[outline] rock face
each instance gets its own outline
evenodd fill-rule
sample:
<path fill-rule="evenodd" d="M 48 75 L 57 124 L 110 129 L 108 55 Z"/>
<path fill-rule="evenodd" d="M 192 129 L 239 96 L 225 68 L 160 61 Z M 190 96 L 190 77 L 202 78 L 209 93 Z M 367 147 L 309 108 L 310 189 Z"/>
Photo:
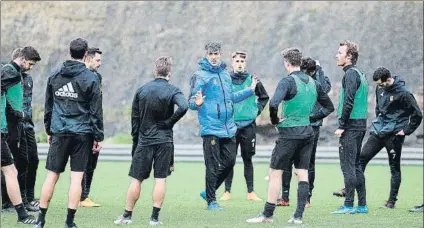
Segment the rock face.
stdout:
<path fill-rule="evenodd" d="M 104 78 L 105 135 L 110 136 L 120 132 L 129 133 L 130 125 L 129 110 L 135 90 L 141 85 L 152 79 L 153 62 L 159 55 L 171 55 L 174 60 L 172 83 L 179 86 L 187 96 L 190 76 L 197 66 L 197 62 L 204 54 L 204 45 L 209 41 L 222 41 L 224 61 L 229 63 L 229 54 L 237 49 L 249 52 L 248 69 L 258 75 L 272 97 L 279 80 L 285 75 L 280 52 L 283 48 L 294 46 L 300 48 L 305 55 L 319 60 L 334 86 L 330 94 L 336 105 L 338 100 L 338 91 L 343 73 L 335 64 L 335 55 L 340 41 L 351 39 L 359 44 L 360 52 L 358 66 L 366 72 L 370 86 L 369 101 L 369 117 L 374 117 L 375 98 L 372 77 L 373 70 L 380 66 L 388 67 L 394 74 L 404 76 L 408 86 L 416 95 L 422 107 L 423 61 L 423 2 L 212 2 L 1 2 L 1 51 L 2 61 L 8 61 L 12 50 L 19 46 L 32 45 L 40 51 L 42 60 L 31 73 L 34 77 L 34 105 L 38 131 L 42 130 L 42 111 L 46 81 L 50 71 L 67 58 L 69 41 L 76 37 L 84 37 L 89 41 L 89 45 L 99 47 L 103 52 L 103 65 L 100 70 Z M 199 142 L 196 112 L 189 111 L 187 115 L 175 128 L 176 142 L 181 143 Z M 336 117 L 333 113 L 325 123 L 322 134 L 323 144 L 338 145 L 332 133 L 336 126 Z M 271 132 L 258 135 L 258 143 L 272 143 L 275 138 Z M 260 125 L 269 124 L 268 113 L 257 119 Z M 419 146 L 416 134 L 407 140 L 409 144 Z"/>

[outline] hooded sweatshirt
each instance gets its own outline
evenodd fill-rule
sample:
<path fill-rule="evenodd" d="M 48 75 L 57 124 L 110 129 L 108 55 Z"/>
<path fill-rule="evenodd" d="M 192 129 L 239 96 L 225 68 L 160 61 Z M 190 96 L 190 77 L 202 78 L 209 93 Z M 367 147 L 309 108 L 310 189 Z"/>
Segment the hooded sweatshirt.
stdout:
<path fill-rule="evenodd" d="M 380 87 L 376 87 L 376 108 L 375 110 L 377 118 L 372 122 L 372 133 L 381 137 L 390 136 L 396 134 L 400 131 L 403 130 L 406 135 L 412 134 L 419 126 L 423 118 L 422 113 L 412 93 L 407 90 L 405 86 L 405 82 L 398 76 L 394 76 L 394 84 L 387 88 Z"/>
<path fill-rule="evenodd" d="M 72 60 L 67 60 L 57 69 L 53 71 L 52 75 L 49 77 L 46 90 L 45 109 L 44 121 L 45 125 L 45 129 L 48 135 L 73 134 L 89 134 L 94 136 L 95 141 L 100 141 L 104 140 L 103 129 L 102 104 L 101 99 L 100 83 L 97 76 L 86 68 L 85 64 L 81 62 Z"/>

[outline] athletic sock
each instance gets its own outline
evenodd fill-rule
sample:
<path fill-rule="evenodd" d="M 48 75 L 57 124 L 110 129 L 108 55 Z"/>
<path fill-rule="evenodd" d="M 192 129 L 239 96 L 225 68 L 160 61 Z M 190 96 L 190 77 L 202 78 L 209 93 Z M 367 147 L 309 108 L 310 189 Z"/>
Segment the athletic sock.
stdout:
<path fill-rule="evenodd" d="M 151 218 L 151 219 L 156 220 L 158 220 L 159 213 L 161 209 L 162 208 L 153 207 Z"/>
<path fill-rule="evenodd" d="M 66 222 L 67 225 L 72 225 L 74 223 L 74 219 L 76 211 L 76 209 L 71 209 L 69 208 L 67 209 L 68 211 Z"/>
<path fill-rule="evenodd" d="M 276 205 L 268 202 L 267 201 L 264 208 L 263 215 L 266 217 L 272 217 L 274 212 L 275 208 Z"/>
<path fill-rule="evenodd" d="M 131 218 L 132 216 L 132 211 L 125 210 L 123 214 L 123 217 L 126 218 Z"/>
<path fill-rule="evenodd" d="M 45 218 L 48 208 L 45 208 L 39 207 L 40 210 L 38 218 L 37 223 L 43 223 L 45 222 Z"/>
<path fill-rule="evenodd" d="M 20 220 L 27 217 L 28 215 L 28 214 L 22 202 L 21 204 L 19 204 L 13 207 L 15 208 L 18 215 L 18 217 Z"/>
<path fill-rule="evenodd" d="M 294 215 L 295 218 L 302 218 L 306 203 L 307 198 L 308 200 L 309 190 L 309 183 L 304 181 L 300 181 L 298 184 L 298 194 L 297 207 L 296 211 Z"/>

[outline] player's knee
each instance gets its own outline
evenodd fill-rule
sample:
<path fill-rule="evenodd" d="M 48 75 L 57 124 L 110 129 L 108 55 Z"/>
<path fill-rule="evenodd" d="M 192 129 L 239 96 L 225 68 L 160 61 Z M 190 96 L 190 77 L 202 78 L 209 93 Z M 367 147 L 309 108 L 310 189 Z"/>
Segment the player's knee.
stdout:
<path fill-rule="evenodd" d="M 391 169 L 391 174 L 393 178 L 400 178 L 401 176 L 401 171 L 396 169 Z"/>
<path fill-rule="evenodd" d="M 346 184 L 352 186 L 356 186 L 356 177 L 355 177 L 351 175 L 349 175 L 349 176 L 345 178 L 345 180 Z"/>
<path fill-rule="evenodd" d="M 81 175 L 77 174 L 72 175 L 72 172 L 71 175 L 71 186 L 77 186 L 81 187 L 81 185 L 83 177 L 83 172 Z"/>
<path fill-rule="evenodd" d="M 39 164 L 39 160 L 38 156 L 29 156 L 28 159 L 29 164 L 37 165 Z"/>
<path fill-rule="evenodd" d="M 282 176 L 283 171 L 282 170 L 270 169 L 269 172 L 269 178 L 272 179 L 281 178 Z"/>
<path fill-rule="evenodd" d="M 362 166 L 366 166 L 369 161 L 368 157 L 364 155 L 361 155 L 359 159 L 360 163 Z"/>
<path fill-rule="evenodd" d="M 244 165 L 251 165 L 249 166 L 253 165 L 252 162 L 252 156 L 242 156 Z"/>
<path fill-rule="evenodd" d="M 155 182 L 154 191 L 160 192 L 164 192 L 166 187 L 166 178 L 155 178 Z"/>
<path fill-rule="evenodd" d="M 158 185 L 162 185 L 166 184 L 166 178 L 164 177 L 155 177 L 155 184 Z"/>
<path fill-rule="evenodd" d="M 230 159 L 232 160 L 227 160 L 227 161 L 222 163 L 221 166 L 224 166 L 222 167 L 226 170 L 232 170 L 235 165 L 236 161 L 236 159 Z"/>
<path fill-rule="evenodd" d="M 51 171 L 48 171 L 46 178 L 46 182 L 47 182 L 53 185 L 56 184 L 57 180 L 59 179 L 60 173 L 56 173 Z M 72 181 L 72 176 L 71 179 Z"/>
<path fill-rule="evenodd" d="M 298 181 L 306 181 L 307 183 L 308 179 L 308 170 L 304 169 L 298 169 L 296 170 L 297 176 Z"/>

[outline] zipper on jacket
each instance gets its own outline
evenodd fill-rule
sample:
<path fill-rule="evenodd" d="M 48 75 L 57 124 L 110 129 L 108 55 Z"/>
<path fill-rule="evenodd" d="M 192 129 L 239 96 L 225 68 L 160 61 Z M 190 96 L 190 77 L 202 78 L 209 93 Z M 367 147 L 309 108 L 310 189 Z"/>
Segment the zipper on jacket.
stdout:
<path fill-rule="evenodd" d="M 225 127 L 228 135 L 229 135 L 229 131 L 227 125 L 228 118 L 227 107 L 225 93 L 223 86 L 222 80 L 219 73 L 218 72 L 218 76 L 220 81 L 222 91 L 223 93 L 224 99 L 225 115 L 226 113 L 225 120 Z"/>
<path fill-rule="evenodd" d="M 217 102 L 217 107 L 218 119 L 220 119 L 220 113 L 221 115 L 220 110 L 220 106 Z"/>
<path fill-rule="evenodd" d="M 232 116 L 234 119 L 234 103 L 231 103 L 232 111 Z"/>

